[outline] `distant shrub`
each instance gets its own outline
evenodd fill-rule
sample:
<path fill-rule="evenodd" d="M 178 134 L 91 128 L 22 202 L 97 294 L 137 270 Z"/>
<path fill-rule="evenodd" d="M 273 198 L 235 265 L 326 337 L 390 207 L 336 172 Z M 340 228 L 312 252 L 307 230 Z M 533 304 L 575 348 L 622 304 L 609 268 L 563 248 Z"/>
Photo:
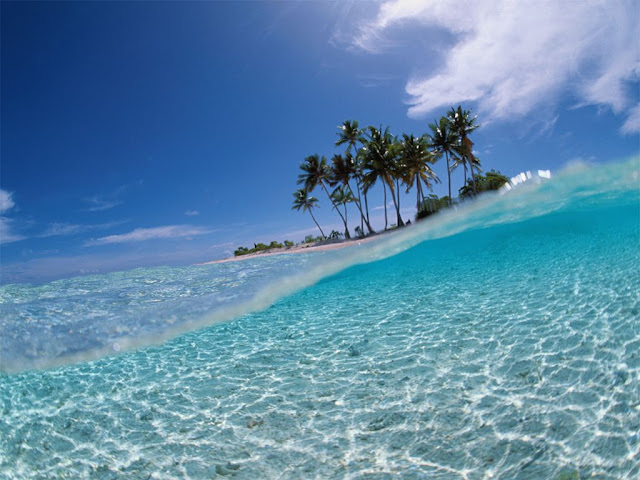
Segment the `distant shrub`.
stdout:
<path fill-rule="evenodd" d="M 254 244 L 254 248 L 250 249 L 243 246 L 240 247 L 234 251 L 234 256 L 238 256 L 250 254 L 268 250 L 275 248 L 283 248 L 283 244 L 276 241 L 272 241 L 269 245 L 263 244 L 265 243 L 260 243 Z M 293 246 L 293 242 L 289 242 L 289 246 Z"/>
<path fill-rule="evenodd" d="M 416 221 L 427 217 L 437 212 L 443 208 L 449 207 L 449 197 L 445 196 L 440 198 L 435 194 L 431 194 L 421 203 L 416 216 Z"/>
<path fill-rule="evenodd" d="M 360 226 L 356 226 L 355 229 L 355 233 L 358 238 L 362 238 L 365 236 L 364 232 L 361 228 Z"/>
<path fill-rule="evenodd" d="M 287 240 L 285 240 L 284 243 L 285 247 L 292 247 L 294 246 L 294 242 Z"/>
<path fill-rule="evenodd" d="M 333 230 L 332 230 L 328 238 L 331 239 L 338 239 L 344 236 L 343 235 L 341 232 L 340 232 Z"/>
<path fill-rule="evenodd" d="M 242 246 L 240 247 L 234 251 L 234 256 L 239 256 L 248 254 L 251 251 L 247 248 Z"/>
<path fill-rule="evenodd" d="M 477 193 L 488 191 L 497 190 L 510 180 L 499 172 L 492 170 L 483 175 L 479 174 L 475 175 Z M 473 179 L 467 179 L 467 183 L 459 189 L 459 194 L 460 198 L 470 198 L 474 196 L 473 187 Z"/>

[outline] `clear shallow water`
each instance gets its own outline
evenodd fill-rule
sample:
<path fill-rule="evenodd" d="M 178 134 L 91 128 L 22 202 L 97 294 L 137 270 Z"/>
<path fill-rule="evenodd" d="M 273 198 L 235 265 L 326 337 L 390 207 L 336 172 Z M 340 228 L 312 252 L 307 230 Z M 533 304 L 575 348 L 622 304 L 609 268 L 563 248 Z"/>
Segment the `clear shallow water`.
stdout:
<path fill-rule="evenodd" d="M 183 335 L 163 344 L 89 362 L 0 376 L 0 478 L 207 478 L 229 476 L 238 478 L 633 478 L 640 473 L 640 195 L 637 162 L 566 173 L 549 182 L 488 199 L 375 245 L 340 254 L 269 257 L 240 263 L 178 269 L 156 269 L 67 280 L 46 285 L 1 287 L 3 368 L 55 363 L 56 355 L 67 358 L 75 352 L 98 354 L 114 344 L 185 329 L 275 302 L 267 309 Z M 47 347 L 47 323 L 58 327 L 49 329 L 55 348 Z M 345 267 L 392 253 L 389 258 Z M 20 322 L 28 310 L 33 321 Z M 65 351 L 64 340 L 76 345 Z"/>

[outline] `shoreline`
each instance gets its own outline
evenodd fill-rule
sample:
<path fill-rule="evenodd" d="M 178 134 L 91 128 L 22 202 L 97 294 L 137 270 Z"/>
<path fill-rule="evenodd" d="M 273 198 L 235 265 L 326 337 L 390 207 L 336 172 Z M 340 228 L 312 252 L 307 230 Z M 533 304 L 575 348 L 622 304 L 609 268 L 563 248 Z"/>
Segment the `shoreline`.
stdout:
<path fill-rule="evenodd" d="M 239 256 L 235 256 L 196 264 L 197 265 L 207 265 L 234 262 L 246 260 L 251 258 L 272 256 L 286 254 L 297 254 L 311 252 L 318 252 L 341 249 L 359 245 L 363 243 L 368 243 L 379 238 L 390 231 L 373 235 L 362 238 L 357 238 L 345 240 L 331 241 L 328 244 L 323 242 L 302 244 L 289 247 L 276 248 Z"/>

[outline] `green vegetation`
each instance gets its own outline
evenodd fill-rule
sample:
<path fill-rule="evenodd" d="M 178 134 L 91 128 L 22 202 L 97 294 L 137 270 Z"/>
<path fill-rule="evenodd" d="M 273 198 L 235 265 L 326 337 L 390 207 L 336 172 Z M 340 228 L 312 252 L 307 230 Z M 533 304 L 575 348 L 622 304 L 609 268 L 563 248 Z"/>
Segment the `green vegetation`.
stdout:
<path fill-rule="evenodd" d="M 301 171 L 297 183 L 303 187 L 294 193 L 293 209 L 309 211 L 324 240 L 324 233 L 313 215 L 313 209 L 318 207 L 318 198 L 309 195 L 317 188 L 322 189 L 344 225 L 344 238 L 351 238 L 348 223 L 348 203 L 355 203 L 359 216 L 359 225 L 354 229 L 358 237 L 376 233 L 370 225 L 368 195 L 374 184 L 382 184 L 385 221 L 384 230 L 389 229 L 387 196 L 390 195 L 397 219 L 392 227 L 406 225 L 400 213 L 400 190 L 403 186 L 407 194 L 415 186 L 416 194 L 417 221 L 457 202 L 452 198 L 451 172 L 461 166 L 464 170 L 464 185 L 459 190 L 459 199 L 469 198 L 487 190 L 496 190 L 509 180 L 498 172 L 492 171 L 482 176 L 480 160 L 473 154 L 473 143 L 469 137 L 479 126 L 470 111 L 458 106 L 449 110 L 446 115 L 428 125 L 430 132 L 419 136 L 402 134 L 400 138 L 391 134 L 388 127 L 377 127 L 371 126 L 361 129 L 357 121 L 347 119 L 338 129 L 336 146 L 346 146 L 344 153 L 334 155 L 328 164 L 326 157 L 316 154 L 308 156 L 300 166 Z M 431 167 L 442 159 L 446 162 L 448 196 L 440 198 L 431 193 L 433 185 L 441 182 Z M 333 231 L 329 238 L 336 238 Z"/>
<path fill-rule="evenodd" d="M 474 193 L 473 185 L 468 182 L 459 190 L 459 198 L 469 198 L 474 196 L 475 194 L 487 191 L 498 190 L 510 180 L 508 178 L 498 172 L 491 170 L 484 175 L 478 174 L 475 178 L 475 191 Z"/>
<path fill-rule="evenodd" d="M 312 235 L 307 235 L 304 240 L 303 243 L 316 243 L 322 241 L 326 239 L 326 237 L 322 236 L 315 237 Z"/>
<path fill-rule="evenodd" d="M 439 198 L 436 195 L 432 194 L 422 201 L 417 211 L 416 220 L 420 220 L 440 211 L 441 209 L 446 208 L 450 205 L 450 198 L 447 196 Z"/>
<path fill-rule="evenodd" d="M 308 191 L 305 189 L 300 189 L 293 192 L 294 201 L 292 209 L 300 210 L 309 212 L 314 222 L 320 231 L 323 238 L 325 235 L 320 226 L 316 220 L 313 214 L 312 209 L 317 207 L 318 199 L 315 197 L 308 195 Z"/>
<path fill-rule="evenodd" d="M 293 246 L 293 242 L 285 240 L 284 245 L 276 241 L 271 241 L 269 245 L 262 243 L 254 244 L 254 248 L 250 249 L 246 247 L 242 246 L 237 248 L 234 252 L 234 256 L 240 256 L 260 252 L 269 250 L 277 248 L 281 248 Z"/>
<path fill-rule="evenodd" d="M 401 215 L 400 194 L 402 187 L 408 194 L 414 187 L 416 194 L 416 221 L 425 218 L 464 199 L 470 198 L 482 192 L 498 189 L 508 181 L 507 177 L 493 170 L 483 175 L 480 161 L 473 153 L 473 143 L 469 137 L 479 126 L 470 111 L 458 106 L 449 110 L 446 115 L 428 125 L 429 133 L 418 136 L 403 133 L 400 137 L 392 135 L 388 127 L 373 127 L 360 128 L 356 120 L 346 120 L 338 128 L 336 146 L 345 146 L 344 154 L 334 154 L 329 163 L 325 156 L 315 154 L 307 156 L 301 164 L 297 184 L 303 186 L 293 193 L 292 209 L 309 213 L 321 236 L 307 235 L 303 243 L 316 243 L 330 239 L 351 238 L 348 222 L 348 204 L 355 204 L 359 217 L 359 224 L 353 229 L 358 239 L 376 233 L 370 223 L 368 197 L 371 190 L 376 184 L 382 184 L 385 225 L 384 230 L 401 227 L 406 224 Z M 322 190 L 344 224 L 344 233 L 333 230 L 327 237 L 314 216 L 313 210 L 319 207 L 319 199 L 311 195 L 316 188 Z M 446 164 L 448 195 L 440 198 L 431 192 L 434 185 L 441 182 L 432 167 L 442 159 Z M 262 243 L 254 244 L 254 248 L 240 247 L 233 253 L 238 256 L 284 247 L 291 248 L 295 243 L 285 239 L 284 244 L 273 241 L 268 245 Z M 461 166 L 464 170 L 464 184 L 459 190 L 459 199 L 452 198 L 451 172 Z M 396 214 L 395 222 L 389 225 L 387 207 L 389 194 Z"/>

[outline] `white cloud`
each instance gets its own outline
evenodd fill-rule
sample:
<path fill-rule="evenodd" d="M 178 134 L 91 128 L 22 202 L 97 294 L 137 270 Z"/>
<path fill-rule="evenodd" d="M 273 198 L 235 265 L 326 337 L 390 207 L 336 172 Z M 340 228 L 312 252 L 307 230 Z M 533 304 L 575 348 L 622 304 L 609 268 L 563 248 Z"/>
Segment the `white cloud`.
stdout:
<path fill-rule="evenodd" d="M 12 225 L 12 220 L 4 216 L 0 216 L 0 244 L 8 244 L 23 239 L 24 237 L 18 234 L 14 233 Z M 0 213 L 4 213 L 13 208 L 15 204 L 12 198 L 12 193 L 2 189 L 0 189 Z"/>
<path fill-rule="evenodd" d="M 383 86 L 389 83 L 397 78 L 397 75 L 385 74 L 380 74 L 375 73 L 371 74 L 361 74 L 357 75 L 361 85 L 366 88 L 369 88 Z"/>
<path fill-rule="evenodd" d="M 95 195 L 83 200 L 87 202 L 91 205 L 85 210 L 94 212 L 108 210 L 117 206 L 123 204 L 121 197 L 133 187 L 141 186 L 143 184 L 142 180 L 132 184 L 125 184 L 120 186 L 113 191 L 105 194 Z"/>
<path fill-rule="evenodd" d="M 199 211 L 195 210 L 188 210 L 183 213 L 187 216 L 195 216 L 199 215 Z"/>
<path fill-rule="evenodd" d="M 51 223 L 43 232 L 35 236 L 41 237 L 62 236 L 78 234 L 94 230 L 105 229 L 113 227 L 124 223 L 120 221 L 115 222 L 112 222 L 100 224 L 79 224 L 57 223 Z"/>
<path fill-rule="evenodd" d="M 385 207 L 384 204 L 370 208 L 370 211 L 375 211 L 384 210 Z M 387 202 L 387 209 L 394 209 L 394 213 L 395 211 L 395 207 L 393 202 L 392 200 Z"/>
<path fill-rule="evenodd" d="M 24 237 L 20 235 L 15 233 L 12 224 L 12 220 L 8 218 L 0 216 L 0 244 L 6 244 L 15 242 L 24 239 Z"/>
<path fill-rule="evenodd" d="M 627 119 L 623 125 L 621 130 L 624 133 L 630 134 L 636 132 L 640 132 L 640 104 L 638 104 L 629 111 Z"/>
<path fill-rule="evenodd" d="M 167 226 L 150 228 L 139 228 L 125 234 L 111 235 L 88 241 L 85 245 L 90 246 L 136 242 L 157 239 L 165 239 L 191 237 L 213 232 L 198 226 L 182 225 L 171 225 Z"/>
<path fill-rule="evenodd" d="M 15 204 L 12 198 L 12 193 L 2 189 L 0 189 L 0 213 L 3 213 L 9 210 L 15 206 Z"/>
<path fill-rule="evenodd" d="M 87 211 L 95 212 L 96 211 L 102 211 L 110 209 L 118 205 L 122 204 L 122 201 L 114 199 L 107 199 L 96 196 L 89 198 L 85 200 L 91 204 L 91 206 L 87 208 Z"/>
<path fill-rule="evenodd" d="M 632 83 L 640 81 L 640 10 L 635 0 L 609 1 L 572 1 L 550 2 L 526 1 L 468 1 L 428 2 L 413 0 L 396 0 L 381 4 L 376 19 L 363 25 L 354 41 L 354 45 L 371 52 L 380 52 L 388 42 L 384 36 L 410 23 L 447 30 L 455 38 L 444 52 L 445 64 L 439 71 L 410 79 L 405 89 L 411 96 L 409 116 L 421 117 L 437 109 L 463 102 L 477 102 L 480 111 L 494 120 L 525 116 L 539 107 L 554 103 L 562 94 L 571 93 L 578 104 L 607 106 L 615 112 L 629 114 L 622 130 L 627 133 L 640 130 L 637 107 L 630 107 Z"/>

